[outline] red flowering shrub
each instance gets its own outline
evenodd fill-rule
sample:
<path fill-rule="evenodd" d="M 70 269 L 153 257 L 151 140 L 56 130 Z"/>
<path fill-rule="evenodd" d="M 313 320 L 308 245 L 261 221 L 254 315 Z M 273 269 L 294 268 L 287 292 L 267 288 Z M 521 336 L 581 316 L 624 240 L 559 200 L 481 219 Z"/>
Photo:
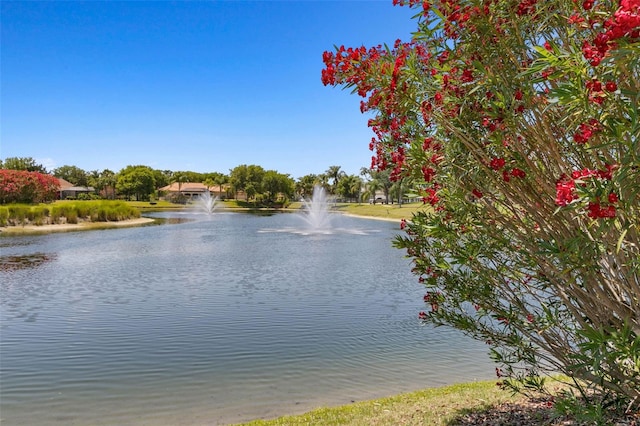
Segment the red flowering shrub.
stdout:
<path fill-rule="evenodd" d="M 419 317 L 435 324 L 453 326 L 490 345 L 493 357 L 501 364 L 506 383 L 516 386 L 516 379 L 538 385 L 545 372 L 563 372 L 605 392 L 640 402 L 640 113 L 640 1 L 508 0 L 393 0 L 417 9 L 417 31 L 410 42 L 397 41 L 393 47 L 344 48 L 324 53 L 323 84 L 348 86 L 361 97 L 360 111 L 376 114 L 368 122 L 375 135 L 370 144 L 373 169 L 391 169 L 394 179 L 409 176 L 420 183 L 423 200 L 434 208 L 402 223 L 405 234 L 395 242 L 413 258 L 413 271 L 427 288 L 429 312 L 421 312 Z"/>
<path fill-rule="evenodd" d="M 59 183 L 58 179 L 50 175 L 37 172 L 33 172 L 14 170 L 0 169 L 0 204 L 15 203 L 35 203 L 51 201 L 56 198 L 59 187 Z"/>

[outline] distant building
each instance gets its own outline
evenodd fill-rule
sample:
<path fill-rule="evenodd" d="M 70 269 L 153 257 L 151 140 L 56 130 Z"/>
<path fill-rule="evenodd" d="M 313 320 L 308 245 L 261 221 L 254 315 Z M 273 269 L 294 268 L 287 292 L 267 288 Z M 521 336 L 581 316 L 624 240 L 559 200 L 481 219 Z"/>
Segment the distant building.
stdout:
<path fill-rule="evenodd" d="M 62 200 L 67 199 L 76 199 L 79 194 L 86 193 L 94 193 L 95 191 L 94 187 L 75 186 L 69 182 L 61 178 L 57 178 L 60 183 L 58 193 L 58 199 Z"/>
<path fill-rule="evenodd" d="M 216 197 L 222 200 L 227 198 L 227 193 L 229 189 L 229 184 L 215 185 L 208 187 L 204 184 L 199 182 L 175 182 L 171 184 L 160 188 L 159 191 L 168 197 L 177 195 L 181 195 L 189 199 L 193 199 L 202 195 L 208 191 L 212 197 Z"/>

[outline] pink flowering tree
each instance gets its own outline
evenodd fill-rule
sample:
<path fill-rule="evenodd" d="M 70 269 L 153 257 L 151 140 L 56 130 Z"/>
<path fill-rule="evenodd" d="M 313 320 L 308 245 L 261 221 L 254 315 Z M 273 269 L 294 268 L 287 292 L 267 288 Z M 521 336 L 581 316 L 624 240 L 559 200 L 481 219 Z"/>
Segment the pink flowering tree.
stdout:
<path fill-rule="evenodd" d="M 60 185 L 58 179 L 48 174 L 18 170 L 0 169 L 0 204 L 13 203 L 35 203 L 52 201 L 56 199 Z"/>
<path fill-rule="evenodd" d="M 413 271 L 424 286 L 427 308 L 419 317 L 434 324 L 452 326 L 488 344 L 505 386 L 541 386 L 548 372 L 566 372 L 581 391 L 590 386 L 602 394 L 635 401 L 640 397 L 640 111 L 640 0 L 601 1 L 551 0 L 394 0 L 415 9 L 417 28 L 412 40 L 388 46 L 341 48 L 323 54 L 322 83 L 350 88 L 361 97 L 360 111 L 370 114 L 372 169 L 390 169 L 393 179 L 410 177 L 419 182 L 424 202 L 431 207 L 400 224 L 406 232 L 395 241 L 413 260 Z"/>

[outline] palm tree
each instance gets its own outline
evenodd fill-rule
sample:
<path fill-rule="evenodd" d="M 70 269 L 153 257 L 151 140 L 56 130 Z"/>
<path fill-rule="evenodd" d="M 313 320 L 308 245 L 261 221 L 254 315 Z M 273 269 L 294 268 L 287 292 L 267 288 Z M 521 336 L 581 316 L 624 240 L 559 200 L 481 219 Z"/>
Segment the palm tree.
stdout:
<path fill-rule="evenodd" d="M 332 194 L 336 192 L 339 181 L 342 177 L 346 176 L 345 172 L 341 171 L 341 166 L 331 166 L 324 172 L 327 178 L 332 180 L 332 186 L 331 184 Z"/>
<path fill-rule="evenodd" d="M 318 176 L 314 174 L 310 174 L 300 177 L 296 183 L 296 193 L 302 198 L 311 198 L 315 186 L 319 184 L 320 180 Z"/>
<path fill-rule="evenodd" d="M 108 169 L 104 169 L 100 174 L 98 179 L 99 185 L 104 191 L 106 199 L 115 199 L 115 195 L 116 188 L 117 178 L 116 174 L 112 171 Z M 109 189 L 111 190 L 111 194 L 109 196 Z"/>
<path fill-rule="evenodd" d="M 186 175 L 182 172 L 177 172 L 173 173 L 171 181 L 179 183 L 178 184 L 178 191 L 181 195 L 181 191 L 182 183 L 186 181 Z"/>
<path fill-rule="evenodd" d="M 229 177 L 221 173 L 216 173 L 216 174 L 213 179 L 215 183 L 219 186 L 219 194 L 222 199 L 223 185 L 229 182 Z"/>
<path fill-rule="evenodd" d="M 391 186 L 390 175 L 390 171 L 378 171 L 373 169 L 361 168 L 361 175 L 368 176 L 370 180 L 365 184 L 366 190 L 364 195 L 373 200 L 374 205 L 376 201 L 376 192 L 379 190 L 383 190 L 385 197 L 385 203 L 389 203 L 389 191 Z"/>
<path fill-rule="evenodd" d="M 342 178 L 339 182 L 338 187 L 338 193 L 343 197 L 350 200 L 356 199 L 358 201 L 362 184 L 361 177 L 354 175 L 347 175 Z"/>
<path fill-rule="evenodd" d="M 367 198 L 372 200 L 373 204 L 375 204 L 376 200 L 376 192 L 382 188 L 382 185 L 380 181 L 376 179 L 372 179 L 366 183 L 365 186 L 366 190 L 363 194 L 363 198 Z"/>
<path fill-rule="evenodd" d="M 210 188 L 215 184 L 214 178 L 213 180 L 211 177 L 207 177 L 202 183 L 206 186 L 207 190 L 207 192 L 210 192 Z"/>

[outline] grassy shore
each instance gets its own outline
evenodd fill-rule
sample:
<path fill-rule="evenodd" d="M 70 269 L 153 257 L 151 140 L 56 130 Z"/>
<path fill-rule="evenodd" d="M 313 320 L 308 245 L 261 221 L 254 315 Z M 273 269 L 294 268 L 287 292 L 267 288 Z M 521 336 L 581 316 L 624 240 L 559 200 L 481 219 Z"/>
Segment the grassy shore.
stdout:
<path fill-rule="evenodd" d="M 341 212 L 348 214 L 383 219 L 393 220 L 410 219 L 413 213 L 424 210 L 428 208 L 422 202 L 399 205 L 397 204 L 376 204 L 342 203 L 335 205 L 335 210 Z"/>
<path fill-rule="evenodd" d="M 506 420 L 505 415 L 495 414 L 497 407 L 510 407 L 512 413 L 517 410 L 522 414 L 529 417 L 532 421 L 540 420 L 540 424 L 549 424 L 542 421 L 552 416 L 547 406 L 542 407 L 528 402 L 524 396 L 513 396 L 497 387 L 495 380 L 462 384 L 456 384 L 444 387 L 432 388 L 385 398 L 359 402 L 343 406 L 319 408 L 304 414 L 292 416 L 286 416 L 270 420 L 257 420 L 242 424 L 251 426 L 338 425 L 364 426 L 375 425 L 437 425 L 472 424 L 468 421 L 478 421 L 482 418 L 493 417 L 494 425 L 518 424 L 516 423 L 500 423 L 501 418 Z"/>
<path fill-rule="evenodd" d="M 347 203 L 336 203 L 330 205 L 330 209 L 333 211 L 355 216 L 398 221 L 405 219 L 410 220 L 413 213 L 430 208 L 421 202 L 400 205 L 396 204 L 389 204 Z M 284 210 L 295 211 L 299 210 L 303 207 L 301 202 L 293 202 Z"/>

